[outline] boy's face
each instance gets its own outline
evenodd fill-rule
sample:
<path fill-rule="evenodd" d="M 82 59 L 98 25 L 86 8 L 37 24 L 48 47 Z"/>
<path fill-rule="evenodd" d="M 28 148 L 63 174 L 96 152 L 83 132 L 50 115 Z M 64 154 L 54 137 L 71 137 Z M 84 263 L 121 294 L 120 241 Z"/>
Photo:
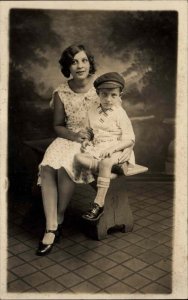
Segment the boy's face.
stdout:
<path fill-rule="evenodd" d="M 120 88 L 118 87 L 116 88 L 104 88 L 98 89 L 98 93 L 100 100 L 101 104 L 104 109 L 108 109 L 114 106 L 120 105 L 121 101 L 120 97 L 121 95 Z"/>

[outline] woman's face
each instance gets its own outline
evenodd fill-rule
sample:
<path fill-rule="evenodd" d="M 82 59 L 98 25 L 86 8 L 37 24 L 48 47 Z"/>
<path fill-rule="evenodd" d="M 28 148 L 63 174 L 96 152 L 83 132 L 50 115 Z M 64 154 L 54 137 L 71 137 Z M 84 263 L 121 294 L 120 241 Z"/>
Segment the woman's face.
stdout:
<path fill-rule="evenodd" d="M 70 72 L 74 79 L 78 79 L 82 80 L 88 77 L 90 68 L 90 64 L 87 56 L 85 52 L 83 51 L 79 51 L 74 57 L 73 62 L 70 67 Z"/>

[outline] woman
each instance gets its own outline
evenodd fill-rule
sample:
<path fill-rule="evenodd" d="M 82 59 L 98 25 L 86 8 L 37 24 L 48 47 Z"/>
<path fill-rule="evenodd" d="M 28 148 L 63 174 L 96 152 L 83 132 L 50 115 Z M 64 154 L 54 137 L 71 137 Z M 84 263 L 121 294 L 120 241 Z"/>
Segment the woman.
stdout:
<path fill-rule="evenodd" d="M 46 219 L 46 230 L 43 239 L 39 243 L 36 255 L 45 255 L 49 253 L 52 248 L 55 241 L 61 236 L 62 226 L 65 211 L 73 194 L 76 182 L 83 183 L 91 183 L 94 179 L 91 173 L 82 173 L 81 177 L 77 180 L 73 162 L 75 154 L 79 152 L 81 144 L 85 139 L 90 137 L 89 129 L 85 130 L 85 124 L 88 111 L 93 103 L 99 103 L 97 95 L 93 86 L 95 67 L 94 57 L 89 53 L 83 45 L 72 45 L 63 52 L 59 61 L 63 75 L 67 78 L 72 77 L 66 83 L 62 84 L 54 91 L 52 99 L 52 105 L 54 109 L 54 127 L 57 137 L 48 148 L 40 165 L 40 182 L 42 190 L 42 195 L 44 211 Z M 124 151 L 121 161 L 127 160 L 128 152 Z"/>

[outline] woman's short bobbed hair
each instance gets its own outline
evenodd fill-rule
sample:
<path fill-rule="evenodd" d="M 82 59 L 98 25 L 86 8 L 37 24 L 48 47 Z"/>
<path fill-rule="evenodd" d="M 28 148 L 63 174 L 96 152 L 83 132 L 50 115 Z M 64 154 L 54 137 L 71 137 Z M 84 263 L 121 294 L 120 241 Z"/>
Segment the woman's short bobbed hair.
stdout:
<path fill-rule="evenodd" d="M 88 58 L 90 64 L 90 68 L 89 73 L 90 75 L 95 73 L 96 71 L 94 57 L 88 50 L 84 45 L 71 45 L 70 47 L 66 48 L 63 52 L 59 61 L 59 62 L 61 66 L 61 71 L 64 76 L 68 78 L 70 77 L 70 66 L 72 65 L 75 55 L 81 51 L 84 51 L 86 54 Z"/>

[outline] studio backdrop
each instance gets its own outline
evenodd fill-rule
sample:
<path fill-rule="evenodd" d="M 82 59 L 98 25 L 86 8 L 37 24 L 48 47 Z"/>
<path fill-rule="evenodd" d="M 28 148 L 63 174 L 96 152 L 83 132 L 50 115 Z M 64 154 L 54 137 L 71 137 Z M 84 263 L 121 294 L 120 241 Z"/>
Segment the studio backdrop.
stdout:
<path fill-rule="evenodd" d="M 65 80 L 61 72 L 58 62 L 62 52 L 65 48 L 74 43 L 85 44 L 95 57 L 97 68 L 97 75 L 107 72 L 114 71 L 120 72 L 124 76 L 126 84 L 122 99 L 122 104 L 132 122 L 136 137 L 135 154 L 137 163 L 147 166 L 150 173 L 168 174 L 174 173 L 171 167 L 174 161 L 173 152 L 173 145 L 175 137 L 176 97 L 177 40 L 178 13 L 174 11 L 147 11 L 63 10 L 11 9 L 9 17 L 9 56 L 10 60 L 9 73 L 9 92 L 8 131 L 9 135 L 8 152 L 8 158 L 10 189 L 15 192 L 27 192 L 31 185 L 36 168 L 37 163 L 33 154 L 26 145 L 25 141 L 41 140 L 55 137 L 53 130 L 53 112 L 49 105 L 53 90 Z"/>

